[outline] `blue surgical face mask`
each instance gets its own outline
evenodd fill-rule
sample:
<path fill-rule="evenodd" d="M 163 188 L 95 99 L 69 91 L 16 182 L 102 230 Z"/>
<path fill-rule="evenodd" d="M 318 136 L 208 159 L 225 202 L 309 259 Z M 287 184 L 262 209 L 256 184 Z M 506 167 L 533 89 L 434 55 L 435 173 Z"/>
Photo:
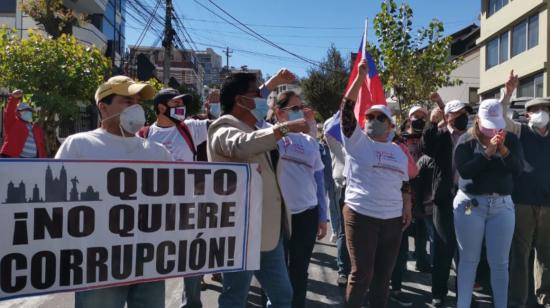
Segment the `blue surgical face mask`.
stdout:
<path fill-rule="evenodd" d="M 20 117 L 23 121 L 28 122 L 32 122 L 32 116 L 33 116 L 31 111 L 20 111 Z"/>
<path fill-rule="evenodd" d="M 255 109 L 250 110 L 251 112 L 255 117 L 258 121 L 264 120 L 266 118 L 269 108 L 268 103 L 267 105 L 267 100 L 263 98 L 254 98 L 255 105 Z"/>
<path fill-rule="evenodd" d="M 295 120 L 302 119 L 304 118 L 304 114 L 303 111 L 299 110 L 301 111 L 290 111 L 288 114 L 288 120 L 291 121 Z"/>
<path fill-rule="evenodd" d="M 217 118 L 221 115 L 221 112 L 220 103 L 210 103 L 210 111 L 209 111 L 211 115 Z"/>

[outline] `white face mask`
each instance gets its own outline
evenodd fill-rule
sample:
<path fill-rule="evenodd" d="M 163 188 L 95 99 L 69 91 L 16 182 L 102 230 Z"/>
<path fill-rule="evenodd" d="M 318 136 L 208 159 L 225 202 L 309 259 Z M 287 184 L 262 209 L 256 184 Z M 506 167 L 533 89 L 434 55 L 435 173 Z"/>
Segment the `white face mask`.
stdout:
<path fill-rule="evenodd" d="M 548 125 L 550 118 L 548 113 L 544 111 L 540 110 L 536 112 L 529 114 L 529 123 L 533 126 L 537 128 L 542 128 Z"/>
<path fill-rule="evenodd" d="M 124 131 L 128 132 L 134 135 L 144 126 L 146 120 L 144 111 L 141 105 L 135 104 L 124 109 L 121 113 L 113 115 L 102 120 L 104 121 L 108 120 L 117 116 L 119 116 L 119 126 L 121 130 L 122 135 L 125 136 Z"/>
<path fill-rule="evenodd" d="M 186 117 L 186 107 L 170 107 L 170 117 L 179 121 L 184 121 Z"/>

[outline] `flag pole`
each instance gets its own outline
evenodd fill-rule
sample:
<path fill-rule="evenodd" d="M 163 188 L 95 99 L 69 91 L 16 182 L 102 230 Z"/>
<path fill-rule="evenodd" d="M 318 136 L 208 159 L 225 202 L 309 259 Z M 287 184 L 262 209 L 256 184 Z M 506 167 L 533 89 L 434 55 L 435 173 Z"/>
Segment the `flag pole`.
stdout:
<path fill-rule="evenodd" d="M 366 18 L 365 21 L 364 31 L 363 42 L 362 51 L 363 59 L 366 59 L 367 48 L 367 44 L 368 24 L 368 18 Z"/>

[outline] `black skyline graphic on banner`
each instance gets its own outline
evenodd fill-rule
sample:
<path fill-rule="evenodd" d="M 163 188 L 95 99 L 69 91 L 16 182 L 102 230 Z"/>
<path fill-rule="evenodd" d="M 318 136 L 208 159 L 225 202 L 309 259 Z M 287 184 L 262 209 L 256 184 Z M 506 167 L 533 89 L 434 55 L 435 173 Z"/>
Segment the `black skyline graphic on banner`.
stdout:
<path fill-rule="evenodd" d="M 85 191 L 79 193 L 77 187 L 79 181 L 76 176 L 71 179 L 72 187 L 70 193 L 67 193 L 68 187 L 68 181 L 67 172 L 64 166 L 62 166 L 59 176 L 54 178 L 53 173 L 49 165 L 48 166 L 45 173 L 45 196 L 41 198 L 40 190 L 37 184 L 34 184 L 31 198 L 27 198 L 26 189 L 26 185 L 22 180 L 17 187 L 11 180 L 9 183 L 7 189 L 7 197 L 4 203 L 32 203 L 55 202 L 95 201 L 101 201 L 99 194 L 91 185 L 87 187 Z"/>

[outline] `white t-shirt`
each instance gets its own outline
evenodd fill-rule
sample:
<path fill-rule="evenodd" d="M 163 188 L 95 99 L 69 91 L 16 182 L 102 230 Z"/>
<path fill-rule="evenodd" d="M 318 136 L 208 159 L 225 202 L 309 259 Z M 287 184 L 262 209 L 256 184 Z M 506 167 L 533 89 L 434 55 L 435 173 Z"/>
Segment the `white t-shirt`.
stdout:
<path fill-rule="evenodd" d="M 153 161 L 172 161 L 170 153 L 160 144 L 137 137 L 124 137 L 111 134 L 101 128 L 96 129 L 96 130 L 74 134 L 66 138 L 57 152 L 55 156 L 56 159 L 81 159 L 114 160 L 130 160 Z"/>
<path fill-rule="evenodd" d="M 283 198 L 287 207 L 292 214 L 296 214 L 302 212 L 318 205 L 317 194 L 317 185 L 313 174 L 317 171 L 323 170 L 324 166 L 320 154 L 318 142 L 310 136 L 302 133 L 291 133 L 278 141 L 279 160 L 277 167 L 277 174 L 279 184 Z"/>
<path fill-rule="evenodd" d="M 344 145 L 347 154 L 346 161 L 349 174 L 345 196 L 345 203 L 356 212 L 363 215 L 380 219 L 389 219 L 402 216 L 403 203 L 401 190 L 403 182 L 409 180 L 407 164 L 407 157 L 403 151 L 398 145 L 389 142 L 385 143 L 375 142 L 357 127 L 350 138 L 344 137 Z"/>
<path fill-rule="evenodd" d="M 194 161 L 193 153 L 188 144 L 176 126 L 165 128 L 160 127 L 155 123 L 149 127 L 148 139 L 159 143 L 163 144 L 170 153 L 175 161 Z M 200 144 L 207 140 L 207 126 L 208 120 L 201 120 L 189 119 L 184 121 L 191 134 L 195 148 Z"/>

